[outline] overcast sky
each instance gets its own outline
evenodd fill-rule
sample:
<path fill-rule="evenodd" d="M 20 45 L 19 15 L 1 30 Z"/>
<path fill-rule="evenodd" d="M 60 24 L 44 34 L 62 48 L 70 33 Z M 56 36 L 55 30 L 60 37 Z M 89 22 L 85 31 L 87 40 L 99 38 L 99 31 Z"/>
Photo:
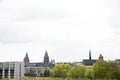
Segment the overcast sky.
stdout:
<path fill-rule="evenodd" d="M 22 61 L 27 51 L 31 62 L 42 62 L 45 51 L 47 50 L 50 57 L 50 59 L 55 59 L 57 63 L 58 62 L 66 62 L 81 61 L 84 59 L 88 58 L 88 54 L 90 48 L 91 49 L 92 57 L 93 58 L 98 60 L 99 54 L 103 55 L 105 60 L 109 60 L 120 59 L 120 1 L 118 0 L 0 0 L 0 61 Z"/>

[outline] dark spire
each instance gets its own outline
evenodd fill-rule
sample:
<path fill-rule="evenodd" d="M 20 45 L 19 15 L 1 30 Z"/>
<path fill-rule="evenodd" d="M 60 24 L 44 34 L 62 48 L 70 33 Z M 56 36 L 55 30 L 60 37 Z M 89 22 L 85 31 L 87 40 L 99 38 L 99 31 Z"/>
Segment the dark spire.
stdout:
<path fill-rule="evenodd" d="M 49 58 L 47 50 L 45 53 L 44 59 L 44 63 L 47 64 L 49 63 Z"/>
<path fill-rule="evenodd" d="M 28 54 L 26 51 L 26 56 L 24 58 L 24 63 L 27 64 L 29 63 L 29 59 Z"/>
<path fill-rule="evenodd" d="M 91 60 L 91 50 L 89 50 L 89 60 Z"/>
<path fill-rule="evenodd" d="M 48 56 L 47 50 L 45 53 L 45 56 Z"/>

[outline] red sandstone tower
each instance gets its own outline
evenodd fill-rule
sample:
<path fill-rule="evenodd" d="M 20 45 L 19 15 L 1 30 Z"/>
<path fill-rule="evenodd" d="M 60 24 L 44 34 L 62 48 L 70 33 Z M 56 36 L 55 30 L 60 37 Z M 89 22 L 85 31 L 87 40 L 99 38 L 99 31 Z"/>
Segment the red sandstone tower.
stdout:
<path fill-rule="evenodd" d="M 102 57 L 102 53 L 101 55 L 100 53 L 99 60 L 104 60 L 103 55 Z"/>

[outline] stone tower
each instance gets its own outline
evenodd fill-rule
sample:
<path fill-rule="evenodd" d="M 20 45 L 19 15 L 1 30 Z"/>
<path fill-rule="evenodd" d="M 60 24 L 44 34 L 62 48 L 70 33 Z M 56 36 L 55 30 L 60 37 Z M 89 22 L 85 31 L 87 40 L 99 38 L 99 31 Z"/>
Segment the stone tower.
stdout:
<path fill-rule="evenodd" d="M 49 57 L 47 51 L 45 53 L 44 60 L 44 64 L 48 64 L 49 62 Z"/>
<path fill-rule="evenodd" d="M 103 60 L 103 58 L 102 54 L 100 54 L 99 59 L 99 60 Z"/>
<path fill-rule="evenodd" d="M 28 53 L 26 51 L 26 57 L 25 55 L 23 62 L 24 60 L 25 66 L 27 63 L 28 65 L 30 61 L 29 60 Z"/>

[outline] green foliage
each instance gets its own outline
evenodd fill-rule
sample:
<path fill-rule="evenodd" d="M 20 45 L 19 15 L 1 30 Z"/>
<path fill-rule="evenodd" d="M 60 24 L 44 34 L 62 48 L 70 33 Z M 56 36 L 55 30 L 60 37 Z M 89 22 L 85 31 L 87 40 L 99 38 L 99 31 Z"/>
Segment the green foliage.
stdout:
<path fill-rule="evenodd" d="M 44 77 L 49 77 L 50 75 L 50 71 L 49 70 L 45 70 L 44 73 Z"/>
<path fill-rule="evenodd" d="M 93 79 L 92 78 L 93 74 L 92 76 L 93 71 L 92 66 L 87 66 L 85 70 L 85 78 L 89 79 Z"/>
<path fill-rule="evenodd" d="M 68 64 L 60 63 L 62 64 L 57 64 L 50 73 L 51 75 L 51 77 L 59 77 L 63 78 L 67 77 L 67 73 L 70 69 L 72 67 Z"/>
<path fill-rule="evenodd" d="M 105 78 L 110 79 L 112 78 L 114 73 L 116 73 L 116 76 L 118 72 L 119 74 L 119 69 L 116 63 L 112 61 L 108 61 L 108 62 L 102 60 L 98 60 L 93 66 L 93 72 L 94 78 L 98 78 L 101 79 Z"/>
<path fill-rule="evenodd" d="M 53 77 L 65 78 L 67 77 L 77 79 L 81 78 L 92 79 L 117 79 L 119 80 L 120 78 L 119 79 L 120 74 L 118 66 L 115 62 L 111 61 L 107 61 L 109 62 L 103 60 L 99 60 L 92 66 L 83 66 L 85 65 L 77 66 L 72 66 L 72 67 L 68 64 L 57 64 L 50 73 L 50 76 Z"/>
<path fill-rule="evenodd" d="M 112 80 L 115 79 L 120 80 L 120 72 L 116 71 L 118 72 L 114 72 L 111 74 L 111 78 Z"/>
<path fill-rule="evenodd" d="M 45 77 L 25 77 L 21 80 L 81 80 L 81 79 L 77 79 L 67 78 L 57 78 Z M 90 79 L 83 79 L 84 80 L 92 80 Z M 95 79 L 98 80 L 103 80 L 103 79 Z M 108 80 L 109 79 L 105 79 L 104 80 Z M 120 80 L 120 79 L 116 79 L 116 80 Z M 9 79 L 12 80 L 14 79 Z M 3 78 L 2 80 L 4 80 Z M 115 79 L 115 78 L 114 77 L 114 79 Z"/>
<path fill-rule="evenodd" d="M 68 77 L 75 78 L 76 79 L 80 77 L 79 71 L 80 73 L 80 67 L 78 66 L 74 66 L 69 70 L 68 74 L 67 72 Z"/>
<path fill-rule="evenodd" d="M 102 60 L 98 60 L 93 66 L 93 77 L 95 78 L 104 79 L 106 77 L 107 71 L 107 62 Z"/>
<path fill-rule="evenodd" d="M 106 72 L 107 76 L 105 76 L 109 79 L 111 79 L 114 72 L 115 73 L 119 73 L 119 69 L 116 63 L 112 61 L 108 61 L 107 64 L 107 71 L 106 69 L 107 74 Z"/>
<path fill-rule="evenodd" d="M 79 79 L 75 79 L 63 78 L 57 78 L 45 77 L 25 77 L 21 80 L 77 80 Z"/>
<path fill-rule="evenodd" d="M 83 65 L 79 66 L 74 66 L 70 69 L 68 73 L 67 72 L 68 77 L 75 78 L 75 79 L 80 78 L 84 78 L 85 76 L 85 68 L 87 68 Z"/>

